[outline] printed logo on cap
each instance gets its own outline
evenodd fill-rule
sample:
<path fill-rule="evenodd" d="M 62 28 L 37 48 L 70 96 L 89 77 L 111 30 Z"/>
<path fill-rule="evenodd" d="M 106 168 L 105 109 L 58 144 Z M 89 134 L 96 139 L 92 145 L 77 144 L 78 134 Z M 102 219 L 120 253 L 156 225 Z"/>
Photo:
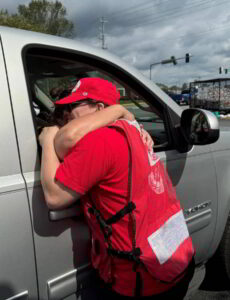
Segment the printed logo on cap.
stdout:
<path fill-rule="evenodd" d="M 78 90 L 81 84 L 81 80 L 79 80 L 76 85 L 73 89 L 72 92 L 76 92 L 77 88 Z"/>

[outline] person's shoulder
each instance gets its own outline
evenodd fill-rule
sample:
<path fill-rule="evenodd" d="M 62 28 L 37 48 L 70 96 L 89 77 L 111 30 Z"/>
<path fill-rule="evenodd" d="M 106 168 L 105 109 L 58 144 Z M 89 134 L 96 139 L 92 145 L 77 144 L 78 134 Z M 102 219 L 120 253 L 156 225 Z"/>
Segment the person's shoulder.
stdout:
<path fill-rule="evenodd" d="M 104 127 L 99 129 L 98 129 L 91 132 L 86 135 L 72 148 L 70 152 L 72 155 L 77 154 L 77 156 L 81 153 L 88 157 L 93 153 L 93 157 L 99 160 L 103 155 L 103 160 L 111 163 L 115 162 L 120 163 L 122 157 L 126 157 L 128 152 L 128 143 L 125 137 L 123 132 L 116 129 L 112 127 Z"/>
<path fill-rule="evenodd" d="M 120 146 L 125 143 L 126 143 L 126 140 L 123 132 L 113 127 L 103 127 L 89 133 L 82 139 L 82 143 L 87 144 L 92 144 L 96 147 L 111 147 L 114 149 Z"/>
<path fill-rule="evenodd" d="M 115 136 L 120 136 L 120 135 L 119 131 L 112 127 L 103 127 L 88 133 L 85 137 L 88 139 L 93 139 L 95 138 L 103 140 L 108 140 L 106 139 L 112 140 L 110 139 L 117 137 Z"/>
<path fill-rule="evenodd" d="M 103 127 L 96 130 L 90 132 L 80 139 L 71 150 L 70 153 L 81 151 L 83 150 L 87 153 L 91 151 L 102 151 L 102 149 L 113 149 L 110 151 L 117 151 L 119 147 L 121 149 L 123 144 L 126 144 L 126 140 L 123 133 L 112 127 Z"/>
<path fill-rule="evenodd" d="M 92 144 L 96 147 L 97 146 L 102 146 L 102 144 L 105 144 L 110 143 L 111 140 L 117 140 L 118 137 L 119 139 L 119 133 L 116 132 L 116 131 L 109 127 L 103 127 L 96 130 L 92 131 L 87 134 L 76 144 L 74 148 L 76 147 L 80 147 L 86 145 Z"/>

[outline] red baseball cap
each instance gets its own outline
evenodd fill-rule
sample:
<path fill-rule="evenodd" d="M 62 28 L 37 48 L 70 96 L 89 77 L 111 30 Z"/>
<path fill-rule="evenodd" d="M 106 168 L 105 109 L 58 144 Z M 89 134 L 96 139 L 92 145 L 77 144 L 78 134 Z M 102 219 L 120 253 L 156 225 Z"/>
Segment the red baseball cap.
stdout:
<path fill-rule="evenodd" d="M 60 105 L 68 104 L 83 100 L 90 99 L 101 102 L 108 105 L 113 105 L 119 103 L 120 95 L 120 93 L 116 90 L 116 86 L 110 82 L 106 80 L 99 78 L 84 78 L 79 80 L 69 96 L 63 98 L 55 102 L 55 104 Z"/>

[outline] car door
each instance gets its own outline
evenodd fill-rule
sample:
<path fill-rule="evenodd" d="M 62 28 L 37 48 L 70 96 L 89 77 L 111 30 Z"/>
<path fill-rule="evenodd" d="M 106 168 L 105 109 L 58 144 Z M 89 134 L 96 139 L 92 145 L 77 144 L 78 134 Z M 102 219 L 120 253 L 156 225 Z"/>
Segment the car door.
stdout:
<path fill-rule="evenodd" d="M 91 270 L 89 259 L 89 250 L 90 242 L 88 229 L 82 217 L 74 218 L 68 218 L 62 215 L 59 222 L 56 217 L 54 221 L 50 220 L 49 212 L 45 204 L 44 197 L 40 181 L 40 150 L 37 141 L 37 132 L 35 127 L 36 121 L 36 104 L 33 97 L 43 97 L 36 94 L 36 92 L 33 88 L 33 95 L 27 86 L 26 77 L 30 75 L 24 70 L 22 57 L 23 53 L 22 50 L 23 46 L 18 44 L 14 47 L 14 37 L 7 37 L 4 49 L 5 63 L 7 68 L 8 80 L 12 103 L 12 107 L 17 137 L 17 144 L 14 136 L 14 144 L 11 146 L 16 148 L 14 153 L 15 157 L 12 161 L 12 165 L 16 158 L 19 160 L 17 151 L 19 151 L 20 163 L 17 160 L 17 169 L 13 170 L 21 181 L 15 184 L 18 190 L 18 196 L 12 197 L 13 193 L 7 195 L 3 193 L 5 203 L 11 203 L 4 214 L 4 208 L 2 200 L 0 204 L 3 215 L 0 220 L 1 227 L 4 228 L 3 220 L 7 226 L 4 233 L 6 239 L 12 242 L 9 244 L 13 246 L 12 240 L 18 241 L 21 239 L 21 248 L 15 246 L 15 258 L 13 255 L 13 247 L 9 248 L 10 258 L 3 264 L 4 270 L 7 274 L 6 281 L 14 273 L 15 281 L 19 279 L 18 283 L 26 281 L 27 277 L 32 281 L 37 271 L 38 296 L 31 297 L 31 299 L 56 299 L 80 299 L 81 295 L 81 290 L 84 290 L 85 299 L 91 299 L 89 294 L 85 293 L 87 282 L 87 278 L 90 278 Z M 24 283 L 20 291 L 28 290 L 33 288 L 33 295 L 35 295 L 35 287 L 31 284 L 27 288 Z M 28 240 L 24 237 L 30 233 L 31 245 L 28 245 Z M 19 227 L 23 219 L 28 226 Z M 12 230 L 12 236 L 7 236 L 7 229 Z M 9 153 L 5 151 L 5 155 L 11 154 L 14 148 L 9 148 Z M 26 268 L 16 269 L 24 263 Z M 12 215 L 7 215 L 10 209 L 13 211 Z M 7 252 L 7 250 L 4 245 L 0 248 Z M 31 252 L 35 250 L 35 255 L 31 256 Z M 8 107 L 10 115 L 12 112 Z M 7 158 L 8 163 L 11 157 Z M 31 233 L 31 223 L 33 231 Z M 16 180 L 17 176 L 12 178 Z M 9 263 L 12 261 L 13 266 Z M 26 57 L 24 62 L 26 65 Z"/>
<path fill-rule="evenodd" d="M 0 135 L 0 203 L 0 271 L 0 299 L 4 300 L 11 299 L 25 300 L 38 298 L 37 289 L 37 283 L 35 263 L 34 243 L 33 239 L 31 217 L 29 207 L 28 196 L 24 179 L 21 170 L 20 161 L 12 111 L 10 95 L 8 87 L 8 82 L 2 50 L 2 46 L 0 43 L 0 88 L 1 92 L 0 101 L 0 118 L 1 122 Z"/>

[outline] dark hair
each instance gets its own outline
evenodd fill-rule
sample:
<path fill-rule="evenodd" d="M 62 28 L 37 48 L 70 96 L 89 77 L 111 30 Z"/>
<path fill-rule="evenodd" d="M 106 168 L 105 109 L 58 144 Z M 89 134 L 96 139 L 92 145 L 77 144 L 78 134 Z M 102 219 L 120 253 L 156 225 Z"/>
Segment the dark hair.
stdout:
<path fill-rule="evenodd" d="M 50 92 L 49 91 L 51 97 L 56 100 L 59 100 L 70 95 L 72 91 L 72 87 L 70 87 L 65 89 L 62 87 L 55 87 L 51 89 Z"/>
<path fill-rule="evenodd" d="M 63 92 L 64 88 L 62 87 L 53 87 L 49 92 L 50 96 L 54 99 L 60 98 L 59 97 L 62 92 Z"/>
<path fill-rule="evenodd" d="M 90 106 L 95 106 L 100 103 L 102 103 L 105 107 L 109 106 L 100 101 L 96 101 L 92 99 L 86 99 L 84 100 L 79 101 L 72 103 L 59 105 L 55 105 L 55 109 L 53 113 L 53 119 L 56 124 L 60 126 L 61 126 L 65 125 L 64 114 L 66 112 L 70 113 L 72 110 L 80 104 L 82 103 L 86 103 Z"/>

